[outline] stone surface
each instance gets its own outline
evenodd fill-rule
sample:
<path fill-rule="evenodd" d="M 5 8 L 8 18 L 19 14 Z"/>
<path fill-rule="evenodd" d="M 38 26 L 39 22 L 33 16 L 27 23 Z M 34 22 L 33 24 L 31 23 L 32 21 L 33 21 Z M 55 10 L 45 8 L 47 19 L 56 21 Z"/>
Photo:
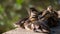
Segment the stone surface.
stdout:
<path fill-rule="evenodd" d="M 24 30 L 26 29 L 17 28 L 16 29 L 3 33 L 4 34 L 46 34 L 44 33 L 37 33 L 32 31 Z"/>

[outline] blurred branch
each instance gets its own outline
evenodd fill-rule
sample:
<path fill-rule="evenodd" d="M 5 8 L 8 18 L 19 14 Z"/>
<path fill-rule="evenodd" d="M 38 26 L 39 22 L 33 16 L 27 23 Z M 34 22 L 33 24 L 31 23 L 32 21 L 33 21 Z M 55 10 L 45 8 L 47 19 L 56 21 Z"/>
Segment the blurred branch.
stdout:
<path fill-rule="evenodd" d="M 8 18 L 8 19 L 12 19 L 9 11 L 9 8 L 8 4 L 5 8 L 5 12 Z"/>

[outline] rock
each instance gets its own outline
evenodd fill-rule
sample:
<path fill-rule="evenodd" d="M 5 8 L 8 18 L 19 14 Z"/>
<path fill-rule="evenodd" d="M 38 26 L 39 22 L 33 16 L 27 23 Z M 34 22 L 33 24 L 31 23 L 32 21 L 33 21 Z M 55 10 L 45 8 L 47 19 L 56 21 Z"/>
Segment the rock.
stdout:
<path fill-rule="evenodd" d="M 45 33 L 35 33 L 37 32 L 30 31 L 23 29 L 20 28 L 16 28 L 16 29 L 3 33 L 4 34 L 47 34 Z"/>

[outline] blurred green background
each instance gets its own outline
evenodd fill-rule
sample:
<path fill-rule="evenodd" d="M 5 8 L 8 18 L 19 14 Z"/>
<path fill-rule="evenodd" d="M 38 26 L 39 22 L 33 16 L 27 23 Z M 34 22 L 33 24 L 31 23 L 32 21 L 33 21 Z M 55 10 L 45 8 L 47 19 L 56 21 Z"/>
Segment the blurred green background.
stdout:
<path fill-rule="evenodd" d="M 28 13 L 27 12 L 26 7 L 30 7 L 33 6 L 39 10 L 40 11 L 44 9 L 46 9 L 47 6 L 51 5 L 57 10 L 59 10 L 60 8 L 60 0 L 0 0 L 0 34 L 4 32 L 8 31 L 15 28 L 13 24 L 14 23 L 15 23 L 20 20 L 20 19 L 25 17 L 25 15 L 26 17 Z"/>

